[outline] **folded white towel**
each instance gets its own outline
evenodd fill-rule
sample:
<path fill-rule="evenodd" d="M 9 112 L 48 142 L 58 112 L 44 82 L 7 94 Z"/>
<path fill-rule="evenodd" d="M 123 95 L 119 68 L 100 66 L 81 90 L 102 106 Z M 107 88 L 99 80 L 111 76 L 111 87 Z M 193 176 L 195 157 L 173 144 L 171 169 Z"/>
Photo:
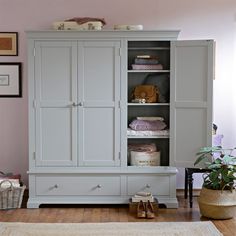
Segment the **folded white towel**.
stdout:
<path fill-rule="evenodd" d="M 11 187 L 11 183 L 13 187 L 20 187 L 19 179 L 0 179 L 0 188 L 6 189 L 7 188 Z"/>

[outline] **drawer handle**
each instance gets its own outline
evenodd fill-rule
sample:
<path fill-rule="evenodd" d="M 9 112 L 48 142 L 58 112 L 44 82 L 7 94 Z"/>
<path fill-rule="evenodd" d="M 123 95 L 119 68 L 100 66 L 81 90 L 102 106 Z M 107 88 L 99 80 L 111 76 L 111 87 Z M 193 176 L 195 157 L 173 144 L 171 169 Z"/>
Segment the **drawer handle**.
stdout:
<path fill-rule="evenodd" d="M 97 186 L 97 188 L 101 188 L 102 187 L 99 183 Z"/>
<path fill-rule="evenodd" d="M 54 188 L 58 188 L 59 187 L 56 183 L 54 186 Z"/>
<path fill-rule="evenodd" d="M 148 184 L 146 184 L 146 188 L 150 188 L 151 186 Z"/>

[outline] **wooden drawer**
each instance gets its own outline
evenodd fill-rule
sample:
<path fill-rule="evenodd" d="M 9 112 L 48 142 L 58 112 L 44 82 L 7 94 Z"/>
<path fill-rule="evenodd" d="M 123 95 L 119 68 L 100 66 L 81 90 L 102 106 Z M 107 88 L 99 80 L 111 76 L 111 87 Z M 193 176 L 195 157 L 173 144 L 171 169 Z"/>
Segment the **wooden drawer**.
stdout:
<path fill-rule="evenodd" d="M 120 195 L 121 191 L 120 176 L 36 176 L 36 195 L 41 196 L 39 195 L 48 196 L 68 196 L 89 195 Z"/>
<path fill-rule="evenodd" d="M 170 181 L 169 176 L 159 176 L 155 175 L 149 176 L 142 176 L 138 175 L 140 176 L 128 176 L 127 179 L 128 195 L 133 195 L 140 191 L 145 191 L 150 192 L 154 195 L 165 196 L 170 194 Z"/>

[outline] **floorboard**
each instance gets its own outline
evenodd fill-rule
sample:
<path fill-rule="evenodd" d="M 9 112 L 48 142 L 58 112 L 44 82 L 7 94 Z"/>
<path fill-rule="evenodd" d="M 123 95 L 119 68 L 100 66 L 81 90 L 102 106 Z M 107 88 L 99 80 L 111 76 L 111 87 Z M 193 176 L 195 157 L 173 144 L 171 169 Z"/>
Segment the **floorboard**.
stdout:
<path fill-rule="evenodd" d="M 168 222 L 172 221 L 176 222 L 203 221 L 210 220 L 200 216 L 197 200 L 196 192 L 193 201 L 193 208 L 189 208 L 188 200 L 184 199 L 183 192 L 178 192 L 179 208 L 177 209 L 171 209 L 161 208 L 159 209 L 155 219 L 150 220 L 146 219 L 138 219 L 135 214 L 130 214 L 129 211 L 128 205 L 45 205 L 38 209 L 26 209 L 27 196 L 24 200 L 21 209 L 0 210 L 0 222 L 46 222 L 50 223 L 55 222 L 60 223 L 100 222 Z M 217 228 L 226 236 L 230 236 L 235 235 L 236 229 L 236 218 L 228 220 L 217 220 L 213 221 Z"/>

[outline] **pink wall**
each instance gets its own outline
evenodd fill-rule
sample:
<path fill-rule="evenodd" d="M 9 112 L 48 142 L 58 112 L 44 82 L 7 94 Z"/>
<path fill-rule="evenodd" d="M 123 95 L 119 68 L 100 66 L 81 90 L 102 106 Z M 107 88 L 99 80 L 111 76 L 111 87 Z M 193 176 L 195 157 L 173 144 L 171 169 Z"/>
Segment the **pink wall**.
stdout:
<path fill-rule="evenodd" d="M 12 61 L 23 62 L 23 98 L 0 98 L 0 170 L 8 171 L 19 172 L 23 175 L 23 179 L 27 184 L 27 176 L 26 172 L 28 168 L 28 146 L 27 131 L 28 133 L 27 102 L 26 51 L 25 30 L 36 30 L 49 29 L 53 21 L 61 20 L 77 16 L 83 16 L 104 17 L 108 23 L 107 28 L 111 28 L 115 24 L 143 24 L 145 29 L 180 29 L 181 33 L 179 39 L 215 39 L 217 43 L 216 54 L 216 78 L 214 89 L 215 96 L 214 101 L 215 106 L 214 113 L 214 119 L 220 128 L 219 131 L 225 135 L 224 144 L 230 146 L 235 145 L 236 135 L 232 130 L 236 130 L 236 124 L 232 124 L 236 117 L 232 108 L 236 102 L 233 92 L 234 70 L 233 66 L 234 60 L 234 54 L 233 52 L 235 36 L 236 0 L 201 0 L 197 1 L 181 0 L 148 0 L 144 1 L 130 0 L 121 0 L 117 1 L 107 0 L 56 0 L 52 1 L 46 0 L 0 0 L 0 31 L 15 31 L 19 32 L 19 57 L 0 57 L 0 62 L 7 62 Z M 183 187 L 183 180 L 182 171 L 179 173 L 177 187 Z"/>

